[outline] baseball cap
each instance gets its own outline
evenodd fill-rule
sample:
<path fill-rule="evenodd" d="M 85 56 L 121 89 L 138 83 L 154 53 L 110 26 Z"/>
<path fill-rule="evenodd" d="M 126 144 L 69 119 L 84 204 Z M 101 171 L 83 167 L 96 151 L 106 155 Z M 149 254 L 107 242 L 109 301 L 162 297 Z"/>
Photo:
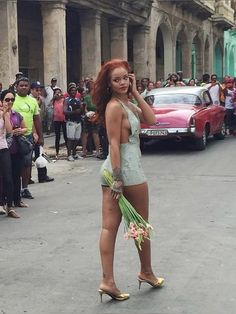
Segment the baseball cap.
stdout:
<path fill-rule="evenodd" d="M 57 78 L 54 77 L 50 80 L 53 81 L 57 81 Z"/>
<path fill-rule="evenodd" d="M 43 87 L 39 81 L 35 81 L 37 82 L 32 82 L 30 87 L 31 89 L 38 88 L 43 88 Z"/>
<path fill-rule="evenodd" d="M 77 89 L 76 83 L 72 82 L 68 84 L 67 92 L 68 91 L 69 92 L 72 88 L 76 88 Z"/>
<path fill-rule="evenodd" d="M 54 88 L 53 89 L 54 92 L 58 90 L 62 92 L 62 89 L 59 87 L 57 86 Z"/>
<path fill-rule="evenodd" d="M 24 76 L 23 72 L 18 72 L 15 74 L 16 77 L 20 76 Z"/>

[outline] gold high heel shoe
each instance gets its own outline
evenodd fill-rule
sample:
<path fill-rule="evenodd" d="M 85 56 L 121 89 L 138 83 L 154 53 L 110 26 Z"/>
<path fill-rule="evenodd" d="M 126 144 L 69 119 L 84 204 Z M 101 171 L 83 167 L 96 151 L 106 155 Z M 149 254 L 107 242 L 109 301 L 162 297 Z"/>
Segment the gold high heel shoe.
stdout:
<path fill-rule="evenodd" d="M 130 295 L 126 293 L 121 293 L 116 295 L 108 291 L 102 290 L 104 289 L 99 289 L 98 291 L 100 295 L 101 299 L 101 303 L 102 302 L 102 298 L 103 294 L 109 295 L 113 300 L 119 301 L 123 301 L 129 299 L 129 297 Z"/>
<path fill-rule="evenodd" d="M 138 276 L 139 288 L 140 290 L 141 285 L 143 282 L 147 283 L 153 287 L 155 288 L 159 288 L 163 286 L 164 282 L 164 278 L 157 277 L 156 280 L 152 281 L 143 279 L 139 277 Z"/>

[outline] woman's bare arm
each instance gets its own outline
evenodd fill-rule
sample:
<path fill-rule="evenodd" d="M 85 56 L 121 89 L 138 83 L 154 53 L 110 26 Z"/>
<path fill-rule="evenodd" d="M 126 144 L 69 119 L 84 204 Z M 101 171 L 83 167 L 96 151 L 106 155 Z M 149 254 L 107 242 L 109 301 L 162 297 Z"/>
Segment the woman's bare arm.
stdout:
<path fill-rule="evenodd" d="M 6 131 L 7 134 L 13 133 L 11 132 L 13 131 L 12 126 L 10 120 L 10 116 L 9 112 L 8 112 L 4 110 L 2 116 L 3 118 Z"/>
<path fill-rule="evenodd" d="M 110 101 L 107 106 L 106 111 L 106 125 L 108 140 L 110 148 L 110 153 L 111 163 L 113 174 L 114 183 L 112 189 L 112 193 L 113 197 L 117 199 L 122 192 L 123 183 L 121 169 L 120 151 L 121 133 L 121 128 L 123 112 L 122 108 L 118 102 L 114 101 Z"/>
<path fill-rule="evenodd" d="M 106 115 L 106 125 L 108 140 L 110 147 L 110 152 L 112 169 L 120 169 L 120 152 L 121 130 L 121 125 L 123 112 L 122 108 L 118 102 L 114 101 L 110 101 L 108 105 L 107 104 Z"/>
<path fill-rule="evenodd" d="M 138 106 L 140 110 L 137 110 L 141 122 L 152 125 L 153 124 L 156 122 L 156 119 L 154 114 L 151 108 L 146 102 L 143 98 L 138 92 L 137 90 L 136 83 L 135 75 L 133 74 L 129 74 L 130 79 L 132 86 L 132 90 L 131 92 L 133 96 L 137 102 Z"/>

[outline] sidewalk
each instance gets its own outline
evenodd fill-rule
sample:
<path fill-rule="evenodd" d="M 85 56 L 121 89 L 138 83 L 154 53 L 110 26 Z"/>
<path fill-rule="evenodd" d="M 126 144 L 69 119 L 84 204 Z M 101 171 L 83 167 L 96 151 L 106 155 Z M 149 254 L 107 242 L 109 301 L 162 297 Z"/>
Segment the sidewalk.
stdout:
<path fill-rule="evenodd" d="M 51 135 L 46 135 L 44 132 L 44 151 L 50 158 L 54 158 L 56 154 L 55 149 L 55 134 L 53 133 L 49 134 Z M 64 159 L 67 157 L 67 153 L 65 143 L 62 135 L 61 139 L 60 148 L 60 158 Z"/>
<path fill-rule="evenodd" d="M 95 154 L 93 155 L 87 155 L 87 157 L 82 160 L 76 160 L 75 162 L 71 162 L 67 161 L 67 152 L 63 136 L 61 138 L 60 149 L 59 154 L 59 158 L 60 159 L 56 160 L 55 155 L 56 155 L 55 148 L 55 135 L 56 134 L 52 133 L 49 135 L 44 134 L 44 152 L 49 158 L 49 162 L 47 165 L 48 175 L 54 177 L 56 181 L 61 174 L 66 175 L 70 174 L 71 172 L 76 173 L 81 173 L 85 172 L 89 170 L 91 166 L 101 162 L 101 160 L 95 158 Z M 37 182 L 37 174 L 36 167 L 32 167 L 32 175 L 33 179 Z M 80 156 L 82 152 L 82 147 L 77 145 L 77 151 Z"/>

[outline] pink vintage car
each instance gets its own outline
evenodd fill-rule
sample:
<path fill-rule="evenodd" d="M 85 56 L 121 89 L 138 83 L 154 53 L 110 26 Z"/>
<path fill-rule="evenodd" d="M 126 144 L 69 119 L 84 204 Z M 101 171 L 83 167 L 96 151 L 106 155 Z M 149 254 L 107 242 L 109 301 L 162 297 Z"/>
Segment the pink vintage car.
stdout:
<path fill-rule="evenodd" d="M 187 87 L 158 88 L 151 91 L 146 95 L 145 99 L 152 108 L 156 116 L 156 123 L 153 125 L 149 125 L 141 124 L 140 143 L 142 150 L 146 142 L 152 139 L 167 139 L 174 138 L 178 140 L 187 139 L 192 142 L 196 150 L 202 150 L 206 149 L 207 139 L 210 135 L 213 135 L 215 139 L 224 139 L 225 135 L 225 108 L 222 106 L 213 104 L 211 98 L 207 89 L 203 87 Z"/>

